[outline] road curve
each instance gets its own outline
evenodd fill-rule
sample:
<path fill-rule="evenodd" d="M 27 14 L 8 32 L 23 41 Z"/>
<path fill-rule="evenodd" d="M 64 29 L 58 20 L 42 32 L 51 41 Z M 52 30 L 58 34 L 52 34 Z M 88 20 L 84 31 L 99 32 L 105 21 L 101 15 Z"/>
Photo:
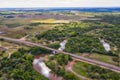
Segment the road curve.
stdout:
<path fill-rule="evenodd" d="M 116 72 L 120 73 L 120 67 L 116 66 L 106 63 L 94 60 L 90 59 L 80 56 L 70 53 L 62 51 L 61 51 L 51 48 L 41 45 L 43 44 L 34 43 L 26 41 L 24 41 L 17 39 L 9 38 L 1 36 L 0 35 L 0 39 L 5 39 L 3 40 L 12 42 L 26 45 L 31 46 L 36 46 L 48 49 L 49 50 L 58 52 L 62 53 L 67 54 L 75 58 L 76 58 L 81 61 L 84 62 L 94 65 L 104 68 L 111 70 L 115 72 Z"/>

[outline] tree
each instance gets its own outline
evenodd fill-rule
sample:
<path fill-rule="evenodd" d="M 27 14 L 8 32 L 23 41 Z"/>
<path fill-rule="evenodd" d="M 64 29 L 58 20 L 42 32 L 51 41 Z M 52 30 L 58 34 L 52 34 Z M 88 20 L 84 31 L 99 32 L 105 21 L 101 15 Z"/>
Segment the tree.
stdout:
<path fill-rule="evenodd" d="M 74 74 L 70 72 L 66 72 L 64 76 L 65 80 L 79 80 L 79 78 L 74 75 Z"/>

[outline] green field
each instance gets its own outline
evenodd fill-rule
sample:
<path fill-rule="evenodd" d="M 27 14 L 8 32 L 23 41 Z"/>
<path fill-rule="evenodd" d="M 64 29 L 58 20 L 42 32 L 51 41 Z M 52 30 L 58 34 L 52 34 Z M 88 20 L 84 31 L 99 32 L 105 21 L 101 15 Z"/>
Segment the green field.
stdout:
<path fill-rule="evenodd" d="M 116 73 L 112 71 L 105 69 L 95 66 L 85 63 L 81 62 L 76 62 L 73 67 L 73 70 L 80 75 L 90 78 L 94 80 L 97 80 L 95 79 L 100 80 L 119 80 L 120 76 L 120 74 L 118 73 Z"/>

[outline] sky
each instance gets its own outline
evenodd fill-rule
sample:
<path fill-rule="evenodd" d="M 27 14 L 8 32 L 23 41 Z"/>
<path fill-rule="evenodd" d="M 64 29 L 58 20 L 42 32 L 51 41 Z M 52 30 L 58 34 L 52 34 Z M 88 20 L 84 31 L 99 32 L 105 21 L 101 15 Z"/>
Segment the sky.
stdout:
<path fill-rule="evenodd" d="M 25 8 L 40 7 L 120 7 L 120 0 L 0 0 L 0 8 Z"/>

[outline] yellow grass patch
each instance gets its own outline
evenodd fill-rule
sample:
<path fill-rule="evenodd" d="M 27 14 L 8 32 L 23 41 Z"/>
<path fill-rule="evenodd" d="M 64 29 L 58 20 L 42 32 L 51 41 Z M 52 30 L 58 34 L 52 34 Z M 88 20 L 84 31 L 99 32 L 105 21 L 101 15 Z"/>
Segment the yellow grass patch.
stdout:
<path fill-rule="evenodd" d="M 69 21 L 67 20 L 57 20 L 50 18 L 50 19 L 38 20 L 33 20 L 30 22 L 35 23 L 69 23 Z"/>

